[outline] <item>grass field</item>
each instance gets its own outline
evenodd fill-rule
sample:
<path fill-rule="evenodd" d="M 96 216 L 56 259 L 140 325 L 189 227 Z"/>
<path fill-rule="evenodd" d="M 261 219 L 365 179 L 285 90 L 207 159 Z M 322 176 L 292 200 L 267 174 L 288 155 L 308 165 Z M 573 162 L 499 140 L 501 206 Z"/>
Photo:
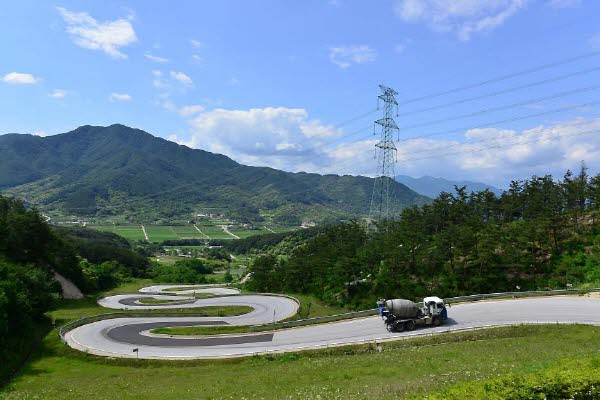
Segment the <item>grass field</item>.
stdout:
<path fill-rule="evenodd" d="M 259 228 L 261 229 L 230 229 L 232 233 L 233 233 L 241 238 L 243 238 L 256 235 L 272 233 L 268 230 L 264 228 Z"/>
<path fill-rule="evenodd" d="M 561 365 L 565 360 L 577 358 L 598 358 L 600 331 L 599 327 L 546 325 L 491 329 L 384 343 L 378 348 L 372 344 L 315 351 L 217 361 L 172 361 L 126 360 L 99 358 L 72 350 L 61 343 L 54 331 L 50 333 L 31 361 L 17 378 L 0 392 L 0 397 L 6 399 L 127 399 L 155 398 L 184 400 L 194 399 L 397 399 L 413 394 L 423 394 L 452 386 L 457 383 L 504 375 L 510 372 L 530 373 Z"/>
<path fill-rule="evenodd" d="M 91 228 L 96 229 L 101 231 L 105 231 L 114 233 L 124 237 L 130 240 L 145 240 L 141 225 L 120 225 L 116 226 L 112 225 L 87 225 Z"/>
<path fill-rule="evenodd" d="M 225 232 L 223 230 L 220 226 L 208 225 L 203 225 L 199 226 L 199 228 L 202 232 L 209 236 L 212 239 L 233 239 L 233 237 Z"/>

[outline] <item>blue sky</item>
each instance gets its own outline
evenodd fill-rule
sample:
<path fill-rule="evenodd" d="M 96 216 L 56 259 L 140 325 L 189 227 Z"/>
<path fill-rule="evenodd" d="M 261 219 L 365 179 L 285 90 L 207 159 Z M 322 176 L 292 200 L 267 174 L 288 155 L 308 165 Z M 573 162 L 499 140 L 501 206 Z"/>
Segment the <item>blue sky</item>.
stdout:
<path fill-rule="evenodd" d="M 453 179 L 476 179 L 505 187 L 510 180 L 545 173 L 558 174 L 585 159 L 593 173 L 600 170 L 600 140 L 599 105 L 600 81 L 600 31 L 595 16 L 600 15 L 600 3 L 592 0 L 468 0 L 312 1 L 292 2 L 270 1 L 95 1 L 24 1 L 5 3 L 0 10 L 0 45 L 4 53 L 0 63 L 0 133 L 16 132 L 49 135 L 69 131 L 81 125 L 126 124 L 192 147 L 223 153 L 245 164 L 267 165 L 286 170 L 374 175 L 375 171 L 373 125 L 379 82 L 398 90 L 399 160 L 395 172 L 415 176 L 428 174 Z M 461 91 L 404 104 L 408 100 L 561 61 L 559 65 Z"/>

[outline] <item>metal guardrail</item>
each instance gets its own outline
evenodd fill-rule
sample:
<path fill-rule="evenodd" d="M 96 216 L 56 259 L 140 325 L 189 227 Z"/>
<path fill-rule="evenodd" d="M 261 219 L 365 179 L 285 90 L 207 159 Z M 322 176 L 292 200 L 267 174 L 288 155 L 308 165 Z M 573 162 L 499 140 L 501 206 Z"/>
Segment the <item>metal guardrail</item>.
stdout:
<path fill-rule="evenodd" d="M 539 296 L 550 295 L 573 294 L 580 294 L 592 292 L 600 292 L 600 288 L 591 288 L 589 289 L 561 289 L 557 290 L 535 291 L 502 292 L 486 294 L 479 294 L 459 296 L 447 298 L 444 299 L 445 302 L 456 302 L 472 300 L 476 300 L 506 297 L 518 297 Z"/>
<path fill-rule="evenodd" d="M 250 330 L 256 330 L 264 328 L 292 327 L 302 325 L 306 325 L 314 323 L 331 321 L 335 321 L 344 319 L 348 319 L 356 317 L 372 315 L 378 313 L 378 309 L 370 309 L 352 312 L 343 313 L 326 316 L 294 320 L 270 323 L 250 326 Z"/>
<path fill-rule="evenodd" d="M 199 312 L 172 312 L 164 311 L 166 312 L 156 311 L 125 311 L 123 312 L 114 312 L 98 314 L 81 318 L 70 322 L 56 328 L 62 341 L 65 342 L 65 334 L 71 330 L 87 324 L 104 320 L 118 318 L 138 318 L 145 317 L 149 318 L 162 317 L 205 317 L 210 318 L 205 313 Z"/>

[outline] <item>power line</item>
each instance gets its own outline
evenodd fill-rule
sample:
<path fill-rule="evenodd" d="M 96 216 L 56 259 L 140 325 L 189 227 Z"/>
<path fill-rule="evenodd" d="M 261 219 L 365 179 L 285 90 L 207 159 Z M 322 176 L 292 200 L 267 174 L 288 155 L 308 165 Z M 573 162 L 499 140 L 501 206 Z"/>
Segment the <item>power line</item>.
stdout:
<path fill-rule="evenodd" d="M 447 107 L 481 99 L 500 95 L 532 87 L 554 82 L 572 77 L 586 74 L 600 70 L 600 67 L 595 67 L 593 68 L 579 71 L 531 83 L 495 92 L 464 99 L 452 102 L 406 112 L 398 114 L 397 116 L 406 116 Z"/>
<path fill-rule="evenodd" d="M 472 142 L 462 143 L 448 144 L 432 149 L 424 149 L 416 151 L 412 151 L 409 153 L 402 153 L 398 154 L 399 157 L 407 155 L 422 153 L 427 153 L 434 152 L 439 149 L 445 150 L 452 147 L 469 146 L 485 142 L 492 141 L 500 140 L 506 137 L 502 136 L 494 136 L 494 137 L 482 139 Z M 571 127 L 583 126 L 600 122 L 600 119 L 593 119 L 595 120 L 582 121 L 571 123 L 566 124 L 556 125 L 550 127 L 538 129 L 533 129 L 529 132 L 523 133 L 520 137 L 527 136 L 542 132 Z"/>
<path fill-rule="evenodd" d="M 489 79 L 479 82 L 443 91 L 406 100 L 399 103 L 401 106 L 423 100 L 439 97 L 445 95 L 467 90 L 493 83 L 513 78 L 519 76 L 547 69 L 588 58 L 598 55 L 600 51 L 591 52 L 545 64 L 521 71 Z"/>
<path fill-rule="evenodd" d="M 469 151 L 462 151 L 442 154 L 425 157 L 404 159 L 399 162 L 415 161 L 427 159 L 442 158 L 449 156 L 464 154 L 468 154 L 480 152 L 491 149 L 499 148 L 512 147 L 525 144 L 547 141 L 555 140 L 567 137 L 579 136 L 583 135 L 596 133 L 600 133 L 600 130 L 591 130 L 593 131 L 582 132 L 566 135 L 557 135 L 552 137 L 548 137 L 542 138 L 535 140 L 523 142 L 514 142 L 510 144 L 504 145 L 489 146 Z"/>
<path fill-rule="evenodd" d="M 502 106 L 485 109 L 474 112 L 427 122 L 411 125 L 402 128 L 405 129 L 413 129 L 419 127 L 433 125 L 445 122 L 482 115 L 487 113 L 510 109 L 517 107 L 536 103 L 542 101 L 554 99 L 570 95 L 600 89 L 600 84 L 558 93 L 551 95 L 525 101 Z"/>
<path fill-rule="evenodd" d="M 594 105 L 600 104 L 600 101 L 584 103 L 552 110 L 527 115 L 519 117 L 505 119 L 487 123 L 483 125 L 464 127 L 446 131 L 441 131 L 400 139 L 399 142 L 402 142 L 442 135 L 457 133 L 472 129 L 480 129 L 490 127 L 497 124 L 508 123 L 531 118 L 548 115 Z"/>

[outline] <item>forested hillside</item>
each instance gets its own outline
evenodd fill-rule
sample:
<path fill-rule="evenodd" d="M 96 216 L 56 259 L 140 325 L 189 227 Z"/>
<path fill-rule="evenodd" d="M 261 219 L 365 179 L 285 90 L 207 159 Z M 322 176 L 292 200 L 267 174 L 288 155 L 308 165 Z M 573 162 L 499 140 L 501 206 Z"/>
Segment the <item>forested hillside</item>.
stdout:
<path fill-rule="evenodd" d="M 299 225 L 304 220 L 324 221 L 365 214 L 370 204 L 373 180 L 367 177 L 289 173 L 269 168 L 244 166 L 222 155 L 189 148 L 122 125 L 112 125 L 108 127 L 83 126 L 71 132 L 43 138 L 31 135 L 6 134 L 0 136 L 0 188 L 37 206 L 42 210 L 59 211 L 69 215 L 103 217 L 124 216 L 136 222 L 176 218 L 189 219 L 195 211 L 218 210 L 239 221 L 261 221 L 267 215 L 276 223 L 287 225 Z M 425 203 L 429 198 L 418 194 L 395 181 L 393 203 L 398 208 Z"/>
<path fill-rule="evenodd" d="M 258 258 L 252 267 L 253 279 L 250 283 L 251 289 L 261 291 L 280 291 L 312 293 L 332 303 L 372 308 L 377 298 L 417 298 L 430 294 L 442 296 L 532 289 L 565 288 L 567 284 L 600 283 L 600 174 L 590 178 L 583 167 L 576 177 L 569 171 L 559 182 L 547 176 L 512 182 L 509 190 L 499 197 L 489 191 L 470 193 L 459 187 L 454 194 L 443 193 L 430 204 L 404 209 L 396 221 L 384 221 L 368 232 L 359 222 L 334 226 L 296 246 L 287 259 L 272 254 Z"/>
<path fill-rule="evenodd" d="M 25 207 L 22 202 L 0 196 L 0 361 L 0 382 L 5 378 L 27 353 L 38 332 L 49 326 L 44 314 L 55 304 L 61 293 L 60 285 L 54 280 L 53 273 L 55 271 L 68 278 L 86 293 L 109 288 L 130 277 L 143 275 L 149 264 L 147 258 L 132 250 L 128 242 L 116 235 L 89 231 L 75 231 L 71 229 L 55 229 L 48 225 L 37 211 Z"/>

